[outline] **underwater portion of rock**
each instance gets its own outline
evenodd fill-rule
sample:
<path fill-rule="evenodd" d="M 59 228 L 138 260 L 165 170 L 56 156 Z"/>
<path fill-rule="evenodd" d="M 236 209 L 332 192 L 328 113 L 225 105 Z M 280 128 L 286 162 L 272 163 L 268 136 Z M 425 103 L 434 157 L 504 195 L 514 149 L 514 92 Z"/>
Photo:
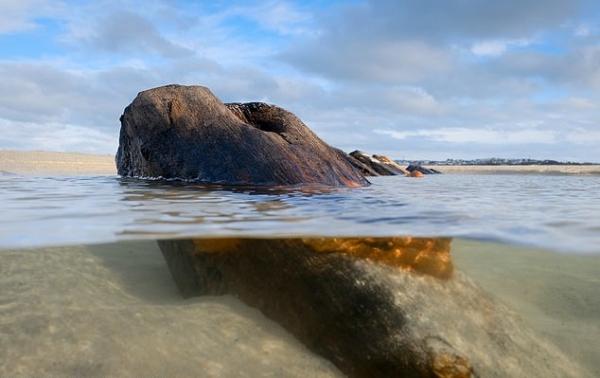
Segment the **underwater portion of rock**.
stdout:
<path fill-rule="evenodd" d="M 427 238 L 395 237 L 391 238 L 295 238 L 273 239 L 240 238 L 165 240 L 158 242 L 174 279 L 184 296 L 231 294 L 275 320 L 313 351 L 333 362 L 343 373 L 355 377 L 393 376 L 412 377 L 497 377 L 520 376 L 569 377 L 586 376 L 555 347 L 540 338 L 512 312 L 503 305 L 496 302 L 461 273 L 454 270 L 450 254 L 450 238 Z"/>
<path fill-rule="evenodd" d="M 295 115 L 279 107 L 262 103 L 224 104 L 205 87 L 193 86 L 169 85 L 140 92 L 122 114 L 120 137 L 116 160 L 119 175 L 133 177 L 172 178 L 194 180 L 210 183 L 241 185 L 292 185 L 307 184 L 357 187 L 369 184 L 360 172 L 350 164 L 344 153 L 328 145 L 319 138 Z"/>

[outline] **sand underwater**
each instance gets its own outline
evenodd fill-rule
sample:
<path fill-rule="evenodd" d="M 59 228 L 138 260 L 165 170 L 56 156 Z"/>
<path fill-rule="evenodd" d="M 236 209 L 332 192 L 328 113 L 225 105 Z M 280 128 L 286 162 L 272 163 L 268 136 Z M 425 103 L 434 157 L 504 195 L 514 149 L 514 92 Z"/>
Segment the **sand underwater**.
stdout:
<path fill-rule="evenodd" d="M 312 353 L 278 324 L 231 296 L 213 296 L 182 299 L 155 241 L 138 241 L 107 244 L 1 251 L 0 280 L 0 345 L 0 376 L 197 376 L 201 370 L 203 376 L 313 376 L 320 377 L 341 376 L 340 371 L 330 362 Z M 600 260 L 596 255 L 569 255 L 458 239 L 453 241 L 452 255 L 457 269 L 464 272 L 484 289 L 516 311 L 542 337 L 558 347 L 571 361 L 589 372 L 589 376 L 600 376 L 598 353 L 600 347 L 600 297 L 597 293 L 599 280 Z"/>

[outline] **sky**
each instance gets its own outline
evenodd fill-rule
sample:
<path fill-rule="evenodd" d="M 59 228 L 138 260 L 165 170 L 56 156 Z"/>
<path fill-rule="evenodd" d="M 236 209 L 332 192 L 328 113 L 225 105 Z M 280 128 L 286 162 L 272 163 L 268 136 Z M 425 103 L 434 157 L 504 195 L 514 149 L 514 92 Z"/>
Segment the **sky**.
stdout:
<path fill-rule="evenodd" d="M 0 149 L 41 150 L 114 154 L 118 144 L 119 116 L 140 90 L 173 83 L 208 86 L 223 102 L 262 101 L 279 105 L 295 113 L 326 142 L 347 151 L 357 149 L 401 159 L 426 159 L 508 157 L 600 162 L 600 2 L 565 0 L 478 1 L 474 0 L 290 1 L 88 1 L 0 0 Z"/>

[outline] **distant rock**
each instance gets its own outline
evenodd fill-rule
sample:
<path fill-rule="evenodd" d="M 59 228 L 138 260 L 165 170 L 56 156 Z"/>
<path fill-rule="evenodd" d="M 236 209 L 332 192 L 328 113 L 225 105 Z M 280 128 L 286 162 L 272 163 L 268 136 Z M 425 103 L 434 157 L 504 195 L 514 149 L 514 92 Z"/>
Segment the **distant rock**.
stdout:
<path fill-rule="evenodd" d="M 208 88 L 197 86 L 169 85 L 140 92 L 122 114 L 120 137 L 116 160 L 119 175 L 134 177 L 169 178 L 196 180 L 209 183 L 261 185 L 286 185 L 309 184 L 354 187 L 368 185 L 368 181 L 350 162 L 344 153 L 327 145 L 293 114 L 279 107 L 258 102 L 243 104 L 224 104 L 212 94 Z"/>
<path fill-rule="evenodd" d="M 408 172 L 395 162 L 387 157 L 380 155 L 375 155 L 369 156 L 367 153 L 357 150 L 350 153 L 349 155 L 363 165 L 367 167 L 367 169 L 363 168 L 361 170 L 365 175 L 376 176 L 381 175 L 385 176 L 392 175 L 404 175 Z M 360 167 L 355 163 L 354 165 L 360 169 Z"/>
<path fill-rule="evenodd" d="M 346 155 L 349 162 L 352 165 L 362 173 L 363 175 L 368 176 L 379 176 L 380 174 L 374 169 L 370 163 L 365 163 L 362 161 L 363 159 L 358 158 L 352 155 L 352 153 Z"/>
<path fill-rule="evenodd" d="M 417 171 L 423 174 L 441 174 L 441 172 L 435 169 L 431 168 L 427 168 L 420 165 L 411 164 L 406 168 L 408 172 L 413 172 Z"/>
<path fill-rule="evenodd" d="M 393 160 L 386 156 L 382 155 L 375 155 L 375 153 L 372 157 L 378 161 L 386 167 L 394 172 L 396 173 L 394 174 L 399 174 L 403 175 L 408 173 L 408 171 Z"/>

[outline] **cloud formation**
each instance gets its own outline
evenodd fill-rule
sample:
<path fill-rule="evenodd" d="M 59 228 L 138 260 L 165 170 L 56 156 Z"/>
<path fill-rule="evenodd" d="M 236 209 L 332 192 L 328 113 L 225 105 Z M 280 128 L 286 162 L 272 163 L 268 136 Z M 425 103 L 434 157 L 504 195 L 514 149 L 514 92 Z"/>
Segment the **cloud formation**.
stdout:
<path fill-rule="evenodd" d="M 88 2 L 0 1 L 0 148 L 27 148 L 114 153 L 122 110 L 140 90 L 171 83 L 208 85 L 223 101 L 266 101 L 281 105 L 296 113 L 329 143 L 347 150 L 357 148 L 404 158 L 484 157 L 488 156 L 529 157 L 600 161 L 600 151 L 594 148 L 600 127 L 600 6 L 590 1 L 421 1 L 364 1 L 335 3 L 280 1 L 230 2 L 110 1 Z"/>

